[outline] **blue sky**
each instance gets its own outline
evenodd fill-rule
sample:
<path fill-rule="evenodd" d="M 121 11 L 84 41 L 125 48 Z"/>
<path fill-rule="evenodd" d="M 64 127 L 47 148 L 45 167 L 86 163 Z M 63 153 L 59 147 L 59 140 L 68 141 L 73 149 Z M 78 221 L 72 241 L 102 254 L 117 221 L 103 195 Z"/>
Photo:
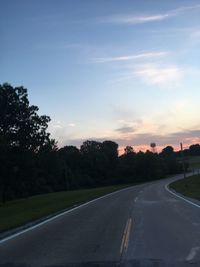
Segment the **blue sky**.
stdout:
<path fill-rule="evenodd" d="M 31 103 L 39 106 L 41 114 L 48 114 L 52 120 L 49 126 L 49 130 L 60 146 L 72 144 L 79 145 L 86 139 L 104 140 L 109 139 L 118 142 L 120 146 L 133 145 L 136 149 L 147 148 L 151 142 L 156 142 L 159 148 L 168 144 L 177 147 L 181 141 L 187 146 L 190 144 L 200 142 L 200 107 L 199 103 L 200 91 L 200 1 L 162 0 L 119 1 L 115 0 L 58 0 L 33 0 L 0 0 L 1 15 L 0 20 L 0 34 L 1 38 L 0 47 L 0 83 L 8 82 L 14 86 L 22 85 L 28 89 Z"/>

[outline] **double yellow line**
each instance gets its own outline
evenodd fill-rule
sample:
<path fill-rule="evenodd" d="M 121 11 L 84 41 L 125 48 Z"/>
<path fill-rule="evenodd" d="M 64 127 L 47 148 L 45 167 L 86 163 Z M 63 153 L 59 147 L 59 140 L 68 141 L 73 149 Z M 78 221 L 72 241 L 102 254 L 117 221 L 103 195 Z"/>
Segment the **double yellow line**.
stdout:
<path fill-rule="evenodd" d="M 120 249 L 120 254 L 124 253 L 122 252 L 124 251 L 126 252 L 128 248 L 129 243 L 130 233 L 132 224 L 132 220 L 130 217 L 127 221 L 123 235 L 121 244 Z"/>

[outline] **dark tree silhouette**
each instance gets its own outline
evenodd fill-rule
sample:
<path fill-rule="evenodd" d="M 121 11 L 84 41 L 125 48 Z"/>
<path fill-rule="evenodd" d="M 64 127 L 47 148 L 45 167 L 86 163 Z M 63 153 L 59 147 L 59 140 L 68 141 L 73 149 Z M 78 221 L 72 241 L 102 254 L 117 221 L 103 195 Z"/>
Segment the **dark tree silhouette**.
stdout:
<path fill-rule="evenodd" d="M 30 105 L 28 98 L 27 89 L 23 87 L 13 87 L 8 84 L 0 85 L 0 132 L 1 140 L 11 147 L 18 147 L 22 148 L 26 150 L 38 151 L 45 146 L 51 144 L 50 137 L 49 139 L 50 134 L 46 132 L 50 118 L 44 115 L 40 117 L 37 113 L 39 109 L 37 106 Z M 52 143 L 53 147 L 56 144 Z"/>
<path fill-rule="evenodd" d="M 47 116 L 41 116 L 37 115 L 38 107 L 29 104 L 27 90 L 23 87 L 13 87 L 6 83 L 0 86 L 0 154 L 2 167 L 0 168 L 1 190 L 1 196 L 4 203 L 8 194 L 11 197 L 21 196 L 29 194 L 32 189 L 36 173 L 36 169 L 34 165 L 35 154 L 47 148 L 51 150 L 55 149 L 55 141 L 50 139 L 50 134 L 46 132 L 50 118 Z"/>
<path fill-rule="evenodd" d="M 200 145 L 198 144 L 193 144 L 195 145 L 191 145 L 189 148 L 189 154 L 192 156 L 199 156 L 200 154 Z"/>
<path fill-rule="evenodd" d="M 176 152 L 175 154 L 174 149 L 172 146 L 168 146 L 164 148 L 160 154 L 160 156 L 164 159 L 166 167 L 166 173 L 168 174 L 172 174 L 180 172 L 182 168 L 180 163 L 178 164 L 176 157 Z"/>
<path fill-rule="evenodd" d="M 172 146 L 168 146 L 164 148 L 160 154 L 161 156 L 168 157 L 174 155 L 174 148 Z"/>
<path fill-rule="evenodd" d="M 125 155 L 126 154 L 133 153 L 134 151 L 133 147 L 131 146 L 126 146 L 124 150 Z"/>

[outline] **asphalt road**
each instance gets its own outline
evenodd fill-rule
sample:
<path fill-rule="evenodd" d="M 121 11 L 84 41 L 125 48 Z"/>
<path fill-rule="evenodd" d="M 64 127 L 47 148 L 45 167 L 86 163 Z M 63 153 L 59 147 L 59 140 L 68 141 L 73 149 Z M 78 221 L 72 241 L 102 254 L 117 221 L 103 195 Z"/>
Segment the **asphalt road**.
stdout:
<path fill-rule="evenodd" d="M 0 267 L 59 267 L 100 266 L 104 267 L 109 266 L 141 267 L 146 266 L 150 267 L 167 266 L 200 266 L 200 209 L 171 194 L 165 189 L 165 185 L 173 179 L 163 180 L 143 185 L 139 185 L 116 193 L 105 197 L 74 210 L 58 218 L 39 227 L 0 244 Z"/>

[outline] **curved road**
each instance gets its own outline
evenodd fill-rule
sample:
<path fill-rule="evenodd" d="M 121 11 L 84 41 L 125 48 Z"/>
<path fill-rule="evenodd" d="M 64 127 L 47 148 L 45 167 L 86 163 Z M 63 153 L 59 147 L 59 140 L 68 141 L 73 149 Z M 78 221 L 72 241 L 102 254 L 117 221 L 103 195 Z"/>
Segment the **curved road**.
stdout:
<path fill-rule="evenodd" d="M 192 205 L 177 197 L 166 190 L 164 186 L 178 177 L 136 186 L 109 195 L 75 209 L 49 222 L 9 240 L 0 243 L 0 267 L 59 267 L 100 266 L 141 267 L 145 266 L 152 267 L 178 266 L 182 267 L 187 266 L 200 266 L 200 208 Z"/>

